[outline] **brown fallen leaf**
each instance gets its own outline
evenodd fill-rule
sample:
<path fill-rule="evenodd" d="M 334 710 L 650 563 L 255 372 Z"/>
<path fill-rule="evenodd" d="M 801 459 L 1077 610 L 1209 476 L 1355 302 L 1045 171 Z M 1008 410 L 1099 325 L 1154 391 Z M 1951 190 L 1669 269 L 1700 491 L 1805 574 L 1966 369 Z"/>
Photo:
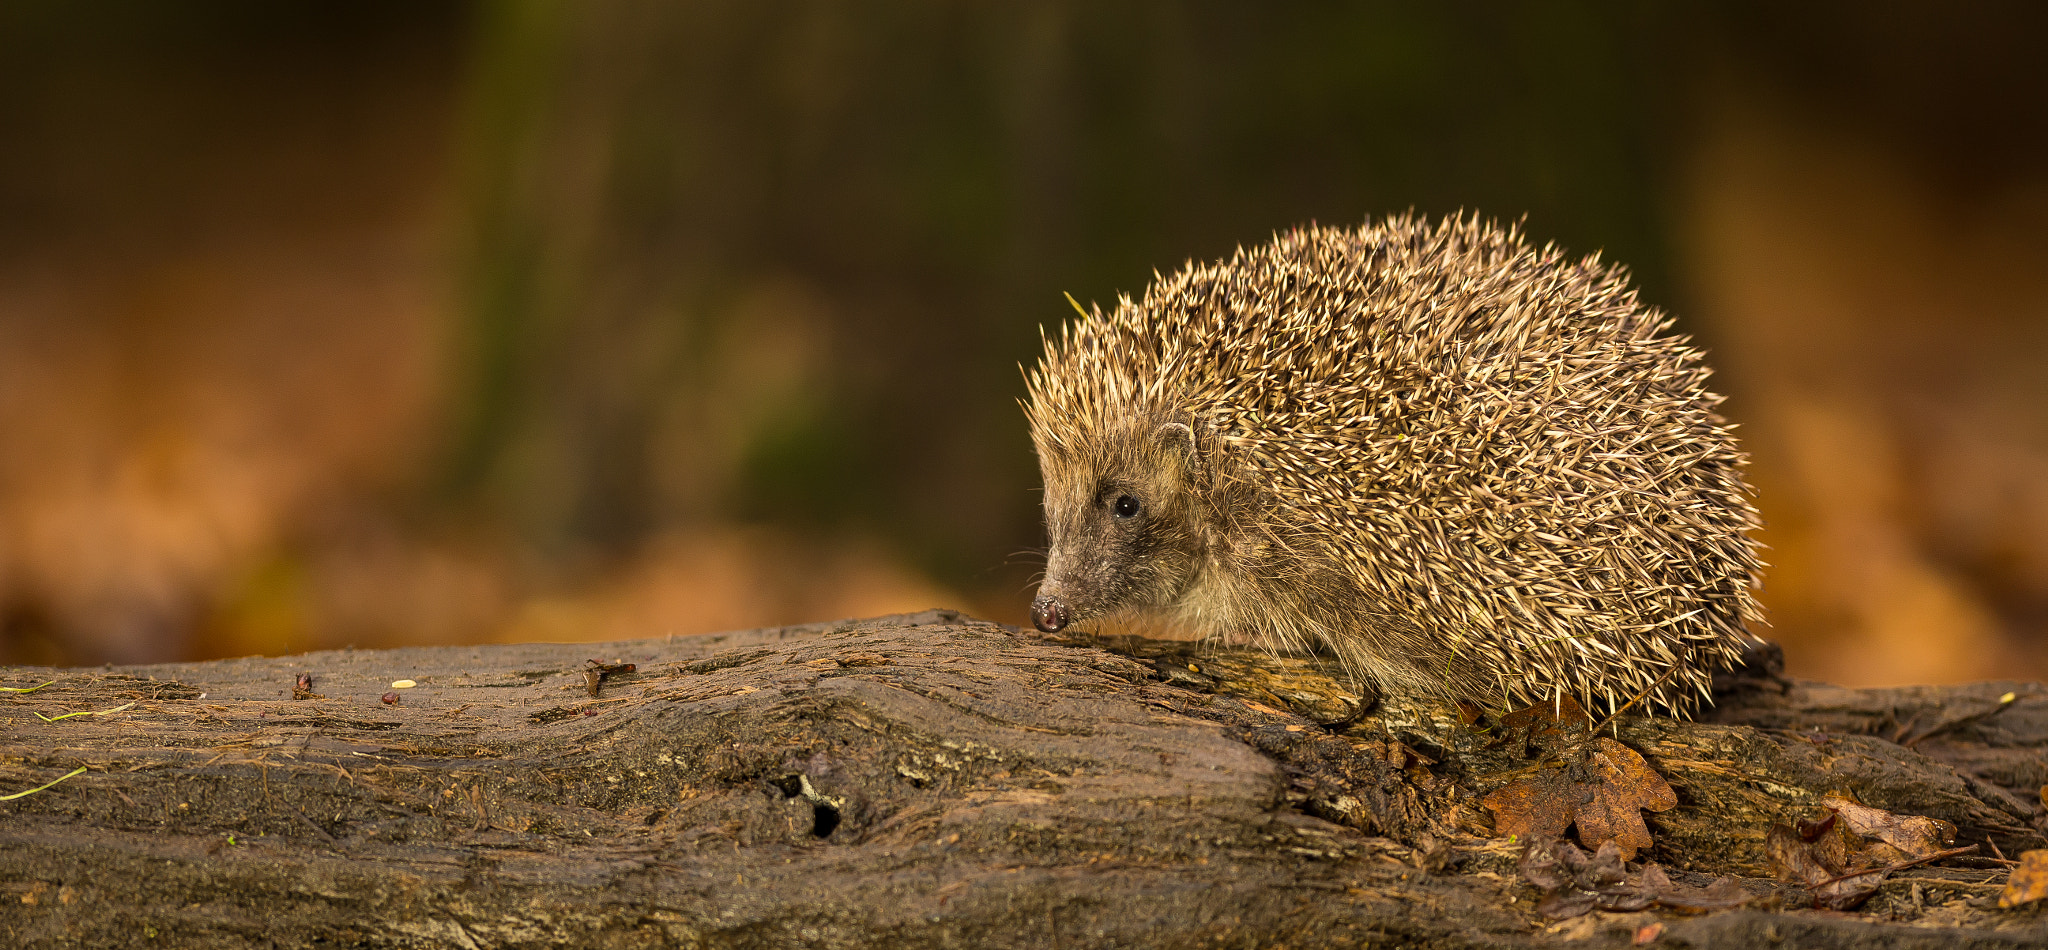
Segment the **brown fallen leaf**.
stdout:
<path fill-rule="evenodd" d="M 1592 718 L 1575 699 L 1567 696 L 1553 702 L 1538 703 L 1503 715 L 1500 720 L 1500 732 L 1493 745 L 1497 746 L 1510 741 L 1518 741 L 1551 751 L 1565 750 L 1589 732 L 1593 724 Z"/>
<path fill-rule="evenodd" d="M 1815 883 L 1830 877 L 1838 876 L 1853 866 L 1861 868 L 1874 867 L 1884 862 L 1873 860 L 1858 861 L 1864 849 L 1863 842 L 1848 829 L 1835 812 L 1827 811 L 1824 817 L 1817 820 L 1803 820 L 1796 825 L 1801 840 L 1807 844 L 1807 852 L 1821 870 L 1801 883 Z"/>
<path fill-rule="evenodd" d="M 1835 813 L 1851 832 L 1860 836 L 1877 839 L 1897 850 L 1908 860 L 1924 858 L 1953 846 L 1957 828 L 1950 822 L 1921 816 L 1899 815 L 1863 805 L 1845 796 L 1837 794 L 1825 796 L 1820 803 Z"/>
<path fill-rule="evenodd" d="M 1678 804 L 1675 792 L 1635 751 L 1612 739 L 1599 736 L 1579 746 L 1565 765 L 1541 770 L 1504 786 L 1483 798 L 1482 804 L 1496 813 L 1496 836 L 1562 835 L 1567 827 L 1576 825 L 1580 843 L 1595 850 L 1610 842 L 1616 845 L 1624 861 L 1654 844 L 1640 812 L 1668 810 Z"/>
<path fill-rule="evenodd" d="M 1703 912 L 1739 906 L 1750 901 L 1750 895 L 1732 878 L 1725 876 L 1718 877 L 1703 888 L 1669 881 L 1668 877 L 1659 865 L 1652 863 L 1645 866 L 1642 872 L 1642 886 L 1654 891 L 1658 905 L 1667 909 L 1685 912 Z"/>
<path fill-rule="evenodd" d="M 1481 804 L 1496 813 L 1495 832 L 1497 837 L 1562 836 L 1571 825 L 1580 805 L 1590 797 L 1590 793 L 1580 785 L 1571 781 L 1562 768 L 1550 768 L 1512 782 L 1486 796 Z"/>
<path fill-rule="evenodd" d="M 1696 912 L 1740 906 L 1750 898 L 1732 879 L 1721 877 L 1704 888 L 1673 882 L 1657 863 L 1646 864 L 1639 872 L 1630 875 L 1617 845 L 1611 840 L 1590 856 L 1565 840 L 1538 835 L 1530 839 L 1517 866 L 1523 878 L 1541 891 L 1536 911 L 1554 919 L 1574 917 L 1595 909 L 1620 912 L 1638 911 L 1654 905 L 1677 911 Z"/>
<path fill-rule="evenodd" d="M 1837 822 L 1828 822 L 1828 831 L 1812 841 L 1803 840 L 1800 832 L 1785 824 L 1774 824 L 1767 833 L 1766 843 L 1777 879 L 1803 885 L 1808 889 L 1817 907 L 1835 910 L 1850 910 L 1867 900 L 1877 889 L 1887 874 L 1883 868 L 1857 868 L 1852 874 L 1846 865 L 1856 853 L 1840 845 L 1836 836 L 1848 834 Z"/>
<path fill-rule="evenodd" d="M 1598 780 L 1592 783 L 1589 800 L 1580 806 L 1575 818 L 1581 844 L 1596 848 L 1610 841 L 1620 846 L 1624 860 L 1653 844 L 1641 812 L 1661 812 L 1676 806 L 1679 800 L 1670 785 L 1644 761 L 1640 754 L 1612 739 L 1601 737 L 1592 740 L 1587 761 Z"/>
<path fill-rule="evenodd" d="M 1460 724 L 1468 728 L 1478 729 L 1484 717 L 1484 711 L 1478 705 L 1466 700 L 1458 700 L 1455 705 L 1460 719 Z"/>
<path fill-rule="evenodd" d="M 1767 845 L 1778 879 L 1805 885 L 1819 908 L 1849 911 L 1867 899 L 1891 872 L 1975 851 L 1977 847 L 1949 848 L 1956 832 L 1952 823 L 1920 816 L 1903 816 L 1863 805 L 1843 795 L 1829 795 L 1822 800 L 1826 812 L 1793 826 L 1773 825 L 1767 834 Z"/>
<path fill-rule="evenodd" d="M 2018 864 L 2012 871 L 1998 902 L 1999 908 L 2011 908 L 2048 897 L 2048 850 L 2030 850 L 2020 854 Z"/>

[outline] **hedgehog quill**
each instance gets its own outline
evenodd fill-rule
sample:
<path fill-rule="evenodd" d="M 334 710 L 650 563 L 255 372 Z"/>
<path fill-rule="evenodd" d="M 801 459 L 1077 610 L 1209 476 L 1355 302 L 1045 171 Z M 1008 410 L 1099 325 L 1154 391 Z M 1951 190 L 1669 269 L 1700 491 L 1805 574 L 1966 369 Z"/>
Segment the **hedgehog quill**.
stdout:
<path fill-rule="evenodd" d="M 1748 462 L 1709 389 L 1703 357 L 1661 312 L 1640 304 L 1623 268 L 1530 245 L 1517 230 L 1462 217 L 1433 222 L 1409 214 L 1350 229 L 1304 227 L 1210 265 L 1190 265 L 1106 311 L 1097 306 L 1063 327 L 1028 378 L 1025 408 L 1044 479 L 1049 562 L 1031 612 L 1044 632 L 1124 614 L 1148 614 L 1203 634 L 1247 636 L 1279 649 L 1326 649 L 1380 693 L 1507 705 L 1575 696 L 1590 709 L 1615 709 L 1638 697 L 1683 716 L 1751 642 L 1761 561 L 1749 532 L 1760 523 L 1741 471 Z"/>

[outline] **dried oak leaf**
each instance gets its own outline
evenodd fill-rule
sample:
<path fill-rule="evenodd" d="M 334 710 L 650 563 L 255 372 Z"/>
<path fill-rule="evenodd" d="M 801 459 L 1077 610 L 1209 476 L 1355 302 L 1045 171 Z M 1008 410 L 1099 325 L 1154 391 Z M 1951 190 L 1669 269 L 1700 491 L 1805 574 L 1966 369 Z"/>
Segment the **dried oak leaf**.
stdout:
<path fill-rule="evenodd" d="M 1846 911 L 1860 905 L 1892 872 L 1975 851 L 1976 845 L 1951 849 L 1956 827 L 1945 821 L 1920 816 L 1900 815 L 1863 805 L 1839 793 L 1822 798 L 1826 813 L 1793 826 L 1774 825 L 1767 835 L 1767 846 L 1779 879 L 1806 885 L 1818 907 Z"/>
<path fill-rule="evenodd" d="M 1518 871 L 1524 880 L 1546 893 L 1562 890 L 1575 886 L 1578 867 L 1585 862 L 1584 854 L 1555 836 L 1534 835 L 1528 838 L 1518 864 Z"/>
<path fill-rule="evenodd" d="M 1620 846 L 1624 860 L 1653 844 L 1641 811 L 1661 812 L 1677 806 L 1677 796 L 1669 784 L 1644 761 L 1640 754 L 1614 740 L 1602 737 L 1593 740 L 1587 754 L 1588 765 L 1599 780 L 1591 785 L 1591 799 L 1580 807 L 1576 817 L 1580 842 L 1595 848 L 1610 841 Z"/>
<path fill-rule="evenodd" d="M 1825 832 L 1809 841 L 1797 830 L 1787 825 L 1774 824 L 1767 833 L 1766 843 L 1777 879 L 1804 885 L 1809 889 L 1817 906 L 1838 910 L 1847 910 L 1859 905 L 1875 891 L 1885 875 L 1880 871 L 1843 877 L 1840 861 L 1847 853 L 1828 842 L 1838 834 L 1846 834 L 1836 822 L 1827 822 Z"/>
<path fill-rule="evenodd" d="M 1499 735 L 1491 745 L 1497 746 L 1515 740 L 1550 750 L 1559 750 L 1568 747 L 1572 740 L 1589 732 L 1594 723 L 1591 717 L 1575 699 L 1565 696 L 1552 702 L 1535 704 L 1501 716 Z"/>
<path fill-rule="evenodd" d="M 2021 853 L 2018 865 L 2012 871 L 1998 902 L 1999 908 L 2009 908 L 2048 897 L 2048 850 L 2032 850 Z"/>
<path fill-rule="evenodd" d="M 1495 832 L 1499 837 L 1561 836 L 1572 824 L 1581 804 L 1590 799 L 1590 791 L 1569 779 L 1564 768 L 1549 768 L 1510 783 L 1486 796 L 1481 804 L 1496 813 Z"/>
<path fill-rule="evenodd" d="M 1862 837 L 1875 839 L 1897 851 L 1903 858 L 1884 855 L 1886 863 L 1927 858 L 1953 846 L 1956 830 L 1952 823 L 1922 816 L 1900 815 L 1862 805 L 1838 793 L 1823 797 L 1821 805 L 1832 811 L 1851 832 Z"/>
<path fill-rule="evenodd" d="M 1496 813 L 1495 829 L 1498 836 L 1562 835 L 1567 827 L 1577 825 L 1579 842 L 1594 849 L 1613 842 L 1624 861 L 1653 844 L 1640 812 L 1668 810 L 1678 804 L 1674 790 L 1635 751 L 1614 740 L 1600 736 L 1582 746 L 1577 761 L 1516 780 L 1486 796 L 1481 803 Z"/>
<path fill-rule="evenodd" d="M 1806 844 L 1805 854 L 1830 877 L 1837 876 L 1855 862 L 1864 848 L 1864 843 L 1848 829 L 1835 811 L 1825 811 L 1821 817 L 1799 820 L 1794 827 L 1800 841 Z M 1862 866 L 1873 867 L 1879 862 L 1865 861 Z"/>
<path fill-rule="evenodd" d="M 1672 882 L 1660 865 L 1647 863 L 1638 874 L 1628 874 L 1618 846 L 1610 840 L 1590 857 L 1570 843 L 1557 838 L 1532 836 L 1517 867 L 1523 878 L 1539 889 L 1538 912 L 1554 919 L 1572 918 L 1594 909 L 1622 912 L 1636 911 L 1655 905 L 1675 910 L 1695 912 L 1739 906 L 1750 898 L 1732 879 L 1723 877 L 1704 888 Z"/>
<path fill-rule="evenodd" d="M 1659 865 L 1652 863 L 1645 866 L 1642 872 L 1642 887 L 1656 894 L 1656 903 L 1667 909 L 1692 912 L 1699 912 L 1736 907 L 1748 902 L 1751 896 L 1731 878 L 1724 876 L 1717 878 L 1705 887 L 1696 887 L 1670 881 L 1667 875 Z"/>
<path fill-rule="evenodd" d="M 1863 853 L 1839 821 L 1815 823 L 1825 829 L 1809 841 L 1790 825 L 1774 824 L 1767 833 L 1766 844 L 1778 879 L 1803 885 L 1809 890 L 1816 906 L 1834 910 L 1849 910 L 1858 906 L 1874 893 L 1887 875 L 1888 868 L 1862 863 Z"/>

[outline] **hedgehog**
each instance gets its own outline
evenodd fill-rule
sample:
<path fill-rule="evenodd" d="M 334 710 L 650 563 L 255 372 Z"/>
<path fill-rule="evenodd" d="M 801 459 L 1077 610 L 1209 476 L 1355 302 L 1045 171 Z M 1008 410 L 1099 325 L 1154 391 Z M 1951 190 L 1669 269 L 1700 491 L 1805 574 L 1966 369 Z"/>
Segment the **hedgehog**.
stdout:
<path fill-rule="evenodd" d="M 1031 617 L 1041 631 L 1140 614 L 1195 633 L 1335 655 L 1367 691 L 1425 699 L 1468 699 L 1496 710 L 1572 697 L 1591 710 L 1618 711 L 1637 701 L 1685 717 L 1709 693 L 1712 675 L 1753 647 L 1761 563 L 1744 455 L 1719 408 L 1702 355 L 1663 312 L 1640 303 L 1623 267 L 1528 244 L 1520 229 L 1461 215 L 1434 222 L 1410 213 L 1351 228 L 1304 226 L 1208 266 L 1189 265 L 1107 312 L 1095 305 L 1045 341 L 1042 361 L 1026 374 L 1025 411 L 1042 472 L 1049 551 Z"/>

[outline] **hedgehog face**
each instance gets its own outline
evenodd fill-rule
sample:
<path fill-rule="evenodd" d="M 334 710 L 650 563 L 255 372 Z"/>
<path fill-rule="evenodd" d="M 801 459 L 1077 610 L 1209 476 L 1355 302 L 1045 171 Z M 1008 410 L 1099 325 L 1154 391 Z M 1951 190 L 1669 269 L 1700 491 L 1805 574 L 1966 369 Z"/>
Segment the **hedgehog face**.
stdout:
<path fill-rule="evenodd" d="M 1198 556 L 1194 519 L 1196 503 L 1189 486 L 1195 454 L 1192 433 L 1186 424 L 1141 421 L 1094 438 L 1086 445 L 1041 450 L 1047 525 L 1051 543 L 1045 578 L 1033 603 L 1033 623 L 1044 632 L 1056 632 L 1069 624 L 1133 608 L 1156 607 L 1173 603 L 1189 584 Z"/>

